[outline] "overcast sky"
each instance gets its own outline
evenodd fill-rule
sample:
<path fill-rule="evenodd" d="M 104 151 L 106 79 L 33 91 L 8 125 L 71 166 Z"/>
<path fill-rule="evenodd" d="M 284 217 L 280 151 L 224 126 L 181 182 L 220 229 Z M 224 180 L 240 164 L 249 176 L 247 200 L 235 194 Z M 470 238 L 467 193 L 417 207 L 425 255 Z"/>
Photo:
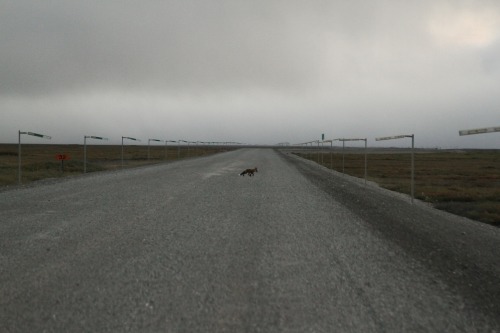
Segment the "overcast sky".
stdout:
<path fill-rule="evenodd" d="M 109 136 L 111 143 L 120 143 L 122 135 L 136 137 L 146 144 L 149 138 L 173 140 L 226 141 L 266 144 L 284 142 L 297 143 L 319 139 L 324 132 L 325 139 L 367 137 L 371 146 L 410 145 L 409 140 L 374 142 L 375 137 L 414 133 L 417 147 L 467 147 L 500 148 L 500 133 L 459 137 L 458 129 L 500 126 L 500 0 L 426 0 L 416 1 L 382 0 L 115 0 L 70 1 L 66 0 L 0 0 L 0 142 L 17 142 L 18 130 L 36 132 L 52 136 L 51 143 L 83 143 L 83 135 Z M 43 143 L 41 139 L 23 135 L 23 142 Z"/>

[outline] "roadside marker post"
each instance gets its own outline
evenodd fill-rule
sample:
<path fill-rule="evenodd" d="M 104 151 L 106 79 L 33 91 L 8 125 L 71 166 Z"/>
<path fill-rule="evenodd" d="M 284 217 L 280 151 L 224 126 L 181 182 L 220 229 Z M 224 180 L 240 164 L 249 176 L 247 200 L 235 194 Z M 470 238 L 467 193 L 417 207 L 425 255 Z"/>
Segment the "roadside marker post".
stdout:
<path fill-rule="evenodd" d="M 150 143 L 151 141 L 158 142 L 163 142 L 163 140 L 155 139 L 148 139 L 148 162 L 150 159 Z"/>
<path fill-rule="evenodd" d="M 338 138 L 336 139 L 332 139 L 331 142 L 331 146 L 333 152 L 333 142 L 335 141 L 339 141 L 342 139 Z M 333 170 L 333 158 L 332 156 L 331 167 Z M 344 150 L 342 150 L 342 154 L 344 154 Z M 344 158 L 343 156 L 343 162 L 342 162 L 344 165 Z M 344 166 L 343 167 L 344 169 Z"/>
<path fill-rule="evenodd" d="M 109 139 L 107 138 L 95 136 L 84 136 L 84 173 L 86 173 L 86 166 L 87 162 L 86 151 L 86 139 L 88 138 L 100 140 L 104 140 L 106 141 Z"/>
<path fill-rule="evenodd" d="M 322 133 L 321 136 L 321 163 L 322 165 L 324 161 L 323 150 L 324 137 L 325 137 L 324 133 Z M 319 144 L 320 142 L 318 139 L 318 147 L 319 149 Z M 319 157 L 318 159 L 318 164 L 319 162 Z"/>
<path fill-rule="evenodd" d="M 345 140 L 341 138 L 337 138 L 339 139 L 335 139 L 332 141 L 341 141 L 343 142 L 342 149 L 342 173 L 345 174 L 345 151 L 344 153 L 345 149 L 345 142 L 344 142 Z"/>
<path fill-rule="evenodd" d="M 321 155 L 321 164 L 325 163 L 324 162 L 324 156 L 323 152 L 324 146 L 324 138 L 321 142 L 321 151 L 320 149 Z"/>
<path fill-rule="evenodd" d="M 183 142 L 188 144 L 188 158 L 189 156 L 189 142 L 185 140 L 179 140 L 177 141 L 178 143 L 178 160 L 180 157 L 180 143 Z"/>
<path fill-rule="evenodd" d="M 332 154 L 333 150 L 333 141 L 335 140 L 325 140 L 321 143 L 326 143 L 330 142 L 331 143 L 330 154 L 330 167 L 333 171 L 333 158 Z"/>
<path fill-rule="evenodd" d="M 47 139 L 51 139 L 51 136 L 40 134 L 32 132 L 23 132 L 19 130 L 18 133 L 18 182 L 19 186 L 22 182 L 21 179 L 21 135 L 25 134 L 28 135 L 43 138 Z"/>
<path fill-rule="evenodd" d="M 345 143 L 344 139 L 339 139 L 339 141 L 342 141 L 342 171 L 343 175 L 345 175 Z"/>
<path fill-rule="evenodd" d="M 175 143 L 178 141 L 170 140 L 165 140 L 165 159 L 168 160 L 168 152 L 167 145 L 168 147 L 168 142 Z"/>
<path fill-rule="evenodd" d="M 340 139 L 335 139 L 343 142 L 343 175 L 345 170 L 344 168 L 345 164 L 344 154 L 345 144 L 346 141 L 364 141 L 365 143 L 364 170 L 364 181 L 366 186 L 367 178 L 367 138 L 357 138 L 347 139 L 344 138 Z"/>
<path fill-rule="evenodd" d="M 319 149 L 320 140 L 314 140 L 313 143 L 314 141 L 317 145 L 317 163 L 320 164 L 320 147 Z"/>
<path fill-rule="evenodd" d="M 412 142 L 411 155 L 411 200 L 412 204 L 414 201 L 414 177 L 415 173 L 414 168 L 414 134 L 410 134 L 412 135 L 401 135 L 386 137 L 382 137 L 376 138 L 376 141 L 389 140 L 405 138 L 411 138 Z"/>
<path fill-rule="evenodd" d="M 335 140 L 330 140 L 331 145 L 330 154 L 330 163 L 332 171 L 333 169 L 333 141 Z"/>
<path fill-rule="evenodd" d="M 134 141 L 138 141 L 140 142 L 141 140 L 134 138 L 130 137 L 126 137 L 122 136 L 121 149 L 121 166 L 123 169 L 124 165 L 124 139 L 132 140 Z"/>

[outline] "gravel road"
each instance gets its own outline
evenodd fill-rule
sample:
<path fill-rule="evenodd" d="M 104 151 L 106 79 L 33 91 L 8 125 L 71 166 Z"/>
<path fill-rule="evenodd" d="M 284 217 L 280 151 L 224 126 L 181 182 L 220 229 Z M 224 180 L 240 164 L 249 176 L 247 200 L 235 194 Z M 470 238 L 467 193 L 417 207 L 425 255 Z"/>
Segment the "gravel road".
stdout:
<path fill-rule="evenodd" d="M 69 179 L 44 181 L 34 185 L 4 190 L 0 194 L 0 332 L 500 332 L 500 229 L 434 210 L 418 202 L 412 205 L 408 199 L 338 174 L 289 154 L 267 149 L 242 149 L 212 156 L 114 172 L 95 173 Z M 260 171 L 253 177 L 239 177 L 241 171 L 256 166 Z"/>

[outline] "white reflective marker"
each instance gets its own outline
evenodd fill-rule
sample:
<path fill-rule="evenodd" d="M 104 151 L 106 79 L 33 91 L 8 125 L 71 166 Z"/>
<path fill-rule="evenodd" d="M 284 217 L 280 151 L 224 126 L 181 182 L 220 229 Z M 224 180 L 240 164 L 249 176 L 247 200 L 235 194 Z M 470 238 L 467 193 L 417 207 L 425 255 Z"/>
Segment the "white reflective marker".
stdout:
<path fill-rule="evenodd" d="M 459 133 L 460 136 L 468 135 L 481 134 L 497 132 L 500 132 L 500 127 L 490 127 L 488 128 L 471 129 L 465 130 L 460 130 Z"/>

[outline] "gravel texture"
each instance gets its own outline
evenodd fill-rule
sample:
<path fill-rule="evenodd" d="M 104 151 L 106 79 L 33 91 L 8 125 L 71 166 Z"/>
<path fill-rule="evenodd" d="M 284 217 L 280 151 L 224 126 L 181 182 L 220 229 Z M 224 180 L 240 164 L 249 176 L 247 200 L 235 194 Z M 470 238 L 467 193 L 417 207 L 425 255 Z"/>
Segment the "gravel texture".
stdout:
<path fill-rule="evenodd" d="M 412 205 L 407 198 L 335 173 L 292 155 L 268 149 L 242 149 L 221 154 L 130 170 L 96 173 L 64 180 L 53 180 L 0 192 L 0 332 L 500 332 L 500 230 L 493 227 L 437 211 L 417 202 Z M 242 170 L 258 166 L 255 177 L 238 176 Z"/>

